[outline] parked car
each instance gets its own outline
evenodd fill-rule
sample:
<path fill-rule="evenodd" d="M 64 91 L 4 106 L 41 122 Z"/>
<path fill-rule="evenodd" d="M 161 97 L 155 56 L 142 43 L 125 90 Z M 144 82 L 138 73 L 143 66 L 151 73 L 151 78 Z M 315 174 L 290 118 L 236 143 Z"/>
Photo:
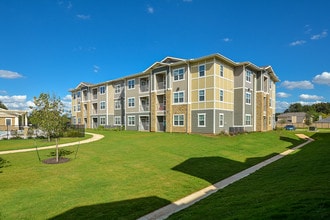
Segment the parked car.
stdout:
<path fill-rule="evenodd" d="M 285 128 L 285 130 L 290 130 L 291 131 L 296 130 L 296 127 L 293 125 L 287 125 L 283 128 Z"/>

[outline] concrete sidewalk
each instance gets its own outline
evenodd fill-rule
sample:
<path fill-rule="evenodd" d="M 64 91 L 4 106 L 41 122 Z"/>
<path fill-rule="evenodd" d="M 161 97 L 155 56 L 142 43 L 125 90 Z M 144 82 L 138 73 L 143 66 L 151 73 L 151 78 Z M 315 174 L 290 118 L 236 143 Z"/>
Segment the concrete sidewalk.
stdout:
<path fill-rule="evenodd" d="M 77 142 L 68 143 L 64 144 L 59 144 L 59 148 L 69 146 L 80 144 L 83 144 L 92 142 L 97 141 L 103 138 L 105 136 L 98 134 L 90 133 L 87 132 L 85 133 L 94 136 L 88 139 Z M 27 152 L 36 151 L 36 148 L 27 148 L 29 149 L 12 150 L 4 151 L 0 151 L 0 155 L 9 154 L 18 153 Z M 38 150 L 43 150 L 56 148 L 56 145 L 51 145 L 53 146 L 39 147 Z"/>
<path fill-rule="evenodd" d="M 187 196 L 166 206 L 148 214 L 138 219 L 139 220 L 156 220 L 165 219 L 169 217 L 169 216 L 186 208 L 203 199 L 233 183 L 242 179 L 262 168 L 284 157 L 314 140 L 304 135 L 297 134 L 298 137 L 307 140 L 306 142 L 286 151 L 279 154 L 271 158 L 257 164 L 225 179 L 217 183 Z"/>

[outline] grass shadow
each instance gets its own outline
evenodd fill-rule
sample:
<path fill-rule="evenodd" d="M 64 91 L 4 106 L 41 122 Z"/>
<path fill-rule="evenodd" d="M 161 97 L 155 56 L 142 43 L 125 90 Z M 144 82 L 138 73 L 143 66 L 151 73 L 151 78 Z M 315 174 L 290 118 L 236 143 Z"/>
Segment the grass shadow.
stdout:
<path fill-rule="evenodd" d="M 203 179 L 213 184 L 219 181 L 237 173 L 273 156 L 277 154 L 271 154 L 264 157 L 248 158 L 244 163 L 217 156 L 211 157 L 204 157 L 190 158 L 182 163 L 172 168 L 172 170 L 178 171 L 187 174 Z"/>
<path fill-rule="evenodd" d="M 82 206 L 71 209 L 54 217 L 50 218 L 50 220 L 71 219 L 104 219 L 136 219 L 149 213 L 160 207 L 164 206 L 170 203 L 170 201 L 154 196 L 150 196 L 152 197 L 147 197 L 134 199 L 115 202 L 106 203 L 90 205 L 86 206 Z"/>

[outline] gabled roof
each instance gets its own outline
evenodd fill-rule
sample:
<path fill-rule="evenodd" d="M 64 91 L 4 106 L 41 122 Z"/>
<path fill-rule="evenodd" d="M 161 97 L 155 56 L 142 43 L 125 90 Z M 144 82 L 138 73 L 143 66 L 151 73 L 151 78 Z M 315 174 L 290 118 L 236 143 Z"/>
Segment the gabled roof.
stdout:
<path fill-rule="evenodd" d="M 289 113 L 284 113 L 277 116 L 278 117 L 285 117 L 300 116 L 306 116 L 306 113 L 304 112 L 287 112 Z"/>
<path fill-rule="evenodd" d="M 328 117 L 323 119 L 322 119 L 316 122 L 321 123 L 330 123 L 330 117 Z"/>

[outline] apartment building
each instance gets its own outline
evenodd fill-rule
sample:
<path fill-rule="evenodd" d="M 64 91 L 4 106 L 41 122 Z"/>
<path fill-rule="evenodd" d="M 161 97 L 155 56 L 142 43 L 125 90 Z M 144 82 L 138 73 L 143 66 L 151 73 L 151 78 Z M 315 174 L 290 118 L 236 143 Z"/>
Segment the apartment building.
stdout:
<path fill-rule="evenodd" d="M 171 57 L 167 57 L 160 61 L 155 63 L 140 73 L 96 84 L 82 82 L 74 89 L 70 90 L 72 97 L 72 124 L 83 124 L 88 128 L 96 128 L 100 126 L 124 126 L 126 130 L 153 131 L 195 133 L 205 133 L 216 134 L 222 132 L 249 131 L 265 131 L 273 129 L 275 125 L 275 104 L 276 84 L 279 80 L 271 66 L 259 67 L 250 62 L 235 62 L 220 54 L 214 54 L 194 59 L 183 59 Z"/>

